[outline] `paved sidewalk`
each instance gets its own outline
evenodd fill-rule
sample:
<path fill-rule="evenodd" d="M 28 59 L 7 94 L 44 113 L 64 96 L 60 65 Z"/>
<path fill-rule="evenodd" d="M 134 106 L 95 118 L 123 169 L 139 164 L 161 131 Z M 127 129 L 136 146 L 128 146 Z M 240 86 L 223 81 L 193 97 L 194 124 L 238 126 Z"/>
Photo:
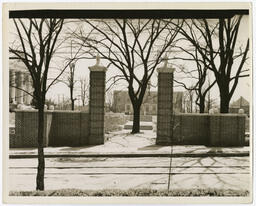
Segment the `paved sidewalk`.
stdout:
<path fill-rule="evenodd" d="M 195 157 L 218 156 L 249 156 L 250 147 L 208 147 L 201 145 L 198 146 L 190 145 L 164 146 L 155 145 L 155 134 L 152 130 L 150 131 L 144 131 L 138 134 L 130 134 L 130 131 L 122 130 L 123 131 L 111 132 L 110 134 L 106 134 L 105 136 L 107 140 L 104 145 L 89 146 L 77 147 L 48 147 L 44 149 L 46 157 L 59 157 L 57 156 L 72 157 L 80 156 L 89 157 L 99 156 L 116 157 L 150 157 L 148 156 L 157 157 L 164 157 L 169 156 L 172 151 L 173 157 Z M 10 158 L 17 158 L 36 157 L 37 153 L 37 148 L 11 148 L 9 151 Z"/>

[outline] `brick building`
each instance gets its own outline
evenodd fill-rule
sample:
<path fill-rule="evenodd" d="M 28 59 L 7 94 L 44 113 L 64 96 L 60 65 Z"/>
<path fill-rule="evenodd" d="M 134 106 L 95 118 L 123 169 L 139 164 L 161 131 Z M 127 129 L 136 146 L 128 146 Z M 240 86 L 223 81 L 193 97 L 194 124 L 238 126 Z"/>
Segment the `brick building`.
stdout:
<path fill-rule="evenodd" d="M 128 93 L 128 91 L 120 90 L 115 90 L 113 96 L 113 111 L 119 113 L 133 114 L 133 110 L 131 102 Z M 141 115 L 156 115 L 157 113 L 157 91 L 151 91 L 147 90 L 144 97 L 143 103 L 141 107 Z M 173 97 L 173 108 L 175 113 L 181 113 L 182 111 L 182 104 L 183 92 L 174 92 Z"/>
<path fill-rule="evenodd" d="M 239 109 L 243 109 L 246 115 L 247 114 L 249 117 L 249 107 L 250 107 L 249 103 L 245 98 L 241 96 L 240 98 L 232 103 L 231 104 L 229 110 L 230 113 L 238 113 Z"/>

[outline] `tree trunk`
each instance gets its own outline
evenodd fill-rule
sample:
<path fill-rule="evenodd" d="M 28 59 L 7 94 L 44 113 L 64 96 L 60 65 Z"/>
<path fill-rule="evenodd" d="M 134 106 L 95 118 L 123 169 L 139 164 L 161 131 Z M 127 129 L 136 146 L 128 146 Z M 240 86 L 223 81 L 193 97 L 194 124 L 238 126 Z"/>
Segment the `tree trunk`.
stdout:
<path fill-rule="evenodd" d="M 73 112 L 74 110 L 74 101 L 76 100 L 72 99 L 71 102 L 71 108 Z"/>
<path fill-rule="evenodd" d="M 193 113 L 193 98 L 191 98 L 190 101 L 190 113 Z"/>
<path fill-rule="evenodd" d="M 210 92 L 209 90 L 208 96 L 207 109 L 207 110 L 209 114 L 209 110 L 211 109 L 211 103 Z"/>
<path fill-rule="evenodd" d="M 228 95 L 221 94 L 220 97 L 220 113 L 229 113 L 229 106 L 230 100 L 228 96 Z"/>
<path fill-rule="evenodd" d="M 45 168 L 44 151 L 43 145 L 44 127 L 44 104 L 40 104 L 38 112 L 38 164 L 36 181 L 37 185 L 36 186 L 36 190 L 44 190 L 44 176 Z"/>
<path fill-rule="evenodd" d="M 71 110 L 74 111 L 74 102 L 75 100 L 73 98 L 73 86 L 70 86 L 70 94 L 71 106 Z"/>
<path fill-rule="evenodd" d="M 229 94 L 229 85 L 227 84 L 221 84 L 223 85 L 219 86 L 220 96 L 220 113 L 229 113 L 229 105 L 230 101 Z"/>
<path fill-rule="evenodd" d="M 36 92 L 34 90 L 33 95 L 33 96 L 32 100 L 31 105 L 34 106 L 35 109 L 38 109 L 38 105 L 37 100 L 35 96 L 36 96 Z"/>
<path fill-rule="evenodd" d="M 205 98 L 204 97 L 200 97 L 199 104 L 200 113 L 204 113 L 205 111 Z"/>
<path fill-rule="evenodd" d="M 133 105 L 133 112 L 134 110 L 133 119 L 133 126 L 131 134 L 132 132 L 132 134 L 139 133 L 140 131 L 140 105 L 134 104 Z"/>

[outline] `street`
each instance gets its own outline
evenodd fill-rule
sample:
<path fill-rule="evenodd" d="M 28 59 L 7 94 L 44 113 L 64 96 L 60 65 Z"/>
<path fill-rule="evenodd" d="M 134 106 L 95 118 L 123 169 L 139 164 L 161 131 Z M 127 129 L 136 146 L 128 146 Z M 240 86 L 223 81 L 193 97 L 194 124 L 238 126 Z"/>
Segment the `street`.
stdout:
<path fill-rule="evenodd" d="M 45 190 L 56 189 L 70 188 L 96 190 L 103 189 L 119 189 L 140 188 L 167 189 L 168 176 L 169 172 L 170 158 L 164 157 L 117 158 L 98 157 L 94 158 L 76 158 L 61 157 L 57 158 L 46 158 L 45 181 Z M 208 188 L 231 189 L 237 189 L 250 190 L 250 166 L 249 157 L 178 157 L 172 158 L 171 177 L 171 189 Z M 29 159 L 9 159 L 9 191 L 20 191 L 35 190 L 36 186 L 37 158 Z"/>

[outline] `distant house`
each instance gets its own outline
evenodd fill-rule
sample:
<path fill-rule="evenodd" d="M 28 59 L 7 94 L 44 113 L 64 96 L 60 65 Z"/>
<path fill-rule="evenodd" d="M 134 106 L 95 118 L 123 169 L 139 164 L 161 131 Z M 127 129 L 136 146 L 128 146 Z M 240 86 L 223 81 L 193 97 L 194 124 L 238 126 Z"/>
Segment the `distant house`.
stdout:
<path fill-rule="evenodd" d="M 119 90 L 115 90 L 113 96 L 113 111 L 118 113 L 133 114 L 133 108 L 127 90 L 125 91 Z M 157 113 L 157 91 L 151 91 L 147 90 L 144 97 L 143 103 L 141 107 L 141 115 L 156 115 Z M 173 106 L 174 112 L 178 113 L 182 112 L 182 104 L 183 92 L 174 92 L 173 97 L 173 101 L 174 105 Z"/>
<path fill-rule="evenodd" d="M 231 104 L 229 108 L 229 112 L 232 113 L 238 113 L 239 109 L 243 109 L 246 115 L 247 114 L 249 117 L 249 110 L 250 106 L 248 101 L 245 98 L 241 96 L 240 98 L 232 103 Z"/>

